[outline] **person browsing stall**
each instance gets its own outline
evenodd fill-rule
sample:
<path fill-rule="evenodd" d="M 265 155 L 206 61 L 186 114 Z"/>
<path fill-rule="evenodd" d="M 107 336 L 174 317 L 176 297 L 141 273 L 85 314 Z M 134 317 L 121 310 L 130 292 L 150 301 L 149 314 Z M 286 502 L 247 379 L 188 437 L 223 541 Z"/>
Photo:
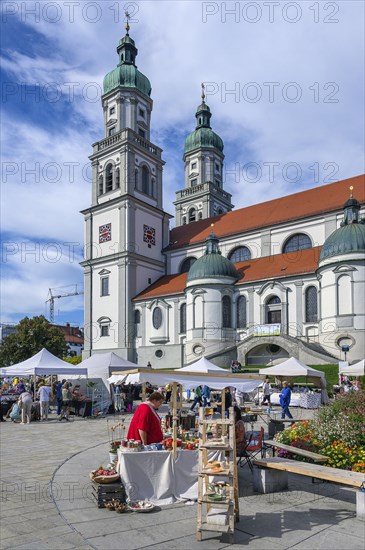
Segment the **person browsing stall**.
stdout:
<path fill-rule="evenodd" d="M 161 428 L 161 420 L 157 413 L 157 411 L 164 401 L 164 398 L 162 394 L 156 391 L 150 395 L 148 401 L 140 404 L 137 408 L 132 419 L 127 436 L 128 439 L 140 440 L 145 445 L 162 442 L 163 434 Z"/>
<path fill-rule="evenodd" d="M 291 399 L 291 390 L 288 384 L 288 382 L 284 381 L 282 386 L 283 386 L 282 390 L 279 396 L 280 400 L 280 404 L 282 408 L 282 412 L 281 417 L 283 420 L 287 415 L 289 419 L 293 418 L 290 411 L 289 412 L 289 407 Z"/>

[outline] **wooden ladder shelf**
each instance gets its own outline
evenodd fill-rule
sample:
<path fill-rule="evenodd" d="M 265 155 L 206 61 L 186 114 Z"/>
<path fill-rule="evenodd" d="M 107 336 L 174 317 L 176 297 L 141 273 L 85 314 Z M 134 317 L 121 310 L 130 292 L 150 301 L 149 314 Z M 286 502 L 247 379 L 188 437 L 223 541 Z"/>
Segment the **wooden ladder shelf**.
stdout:
<path fill-rule="evenodd" d="M 201 542 L 203 531 L 227 533 L 230 543 L 234 543 L 234 523 L 239 521 L 238 485 L 237 471 L 234 408 L 229 408 L 229 419 L 215 419 L 207 420 L 204 416 L 204 407 L 199 408 L 199 452 L 197 530 L 196 539 Z M 220 451 L 224 456 L 216 465 L 209 463 L 208 452 L 213 450 Z M 221 432 L 220 437 L 213 440 L 208 440 L 207 433 L 212 427 L 215 433 Z M 219 476 L 219 481 L 209 481 L 212 476 Z"/>

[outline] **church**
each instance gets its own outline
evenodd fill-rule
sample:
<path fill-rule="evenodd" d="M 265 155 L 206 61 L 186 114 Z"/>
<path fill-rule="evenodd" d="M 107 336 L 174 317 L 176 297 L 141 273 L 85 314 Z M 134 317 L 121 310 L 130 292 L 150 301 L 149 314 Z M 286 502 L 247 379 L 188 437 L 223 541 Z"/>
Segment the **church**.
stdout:
<path fill-rule="evenodd" d="M 310 365 L 333 363 L 343 359 L 343 351 L 348 349 L 347 358 L 351 363 L 363 359 L 365 352 L 365 177 L 358 176 L 255 205 L 233 210 L 232 195 L 223 189 L 224 143 L 211 127 L 211 111 L 203 96 L 195 114 L 195 129 L 186 137 L 183 154 L 185 187 L 176 191 L 174 228 L 170 229 L 171 216 L 163 207 L 163 150 L 150 141 L 152 105 L 150 80 L 136 67 L 137 48 L 126 25 L 126 33 L 117 46 L 119 64 L 104 77 L 103 88 L 104 137 L 92 145 L 92 205 L 83 211 L 85 226 L 84 288 L 85 298 L 85 335 L 84 358 L 96 353 L 112 351 L 129 360 L 145 366 L 149 361 L 154 368 L 179 368 L 205 356 L 220 366 L 227 366 L 236 358 L 244 365 L 269 365 L 292 356 Z"/>

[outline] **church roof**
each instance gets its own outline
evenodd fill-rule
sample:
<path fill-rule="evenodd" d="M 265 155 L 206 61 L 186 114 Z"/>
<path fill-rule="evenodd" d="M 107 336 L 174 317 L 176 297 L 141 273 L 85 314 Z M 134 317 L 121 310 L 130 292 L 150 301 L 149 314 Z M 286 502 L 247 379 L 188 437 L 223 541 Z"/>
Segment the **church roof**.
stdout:
<path fill-rule="evenodd" d="M 365 175 L 355 177 L 304 191 L 262 203 L 239 209 L 217 216 L 188 224 L 172 229 L 170 233 L 170 245 L 167 250 L 172 250 L 187 246 L 204 242 L 209 234 L 211 225 L 214 221 L 214 231 L 218 238 L 276 225 L 342 209 L 345 202 L 348 198 L 350 184 L 354 187 L 354 193 L 361 204 L 365 202 Z"/>
<path fill-rule="evenodd" d="M 308 274 L 314 273 L 318 267 L 318 263 L 321 247 L 316 247 L 308 249 L 302 250 L 285 254 L 279 254 L 272 256 L 268 256 L 234 264 L 240 275 L 237 285 L 249 283 L 256 281 L 265 281 L 273 279 L 280 279 L 292 276 Z M 134 301 L 179 294 L 183 294 L 186 287 L 188 273 L 164 276 L 159 279 L 152 285 L 135 297 Z"/>

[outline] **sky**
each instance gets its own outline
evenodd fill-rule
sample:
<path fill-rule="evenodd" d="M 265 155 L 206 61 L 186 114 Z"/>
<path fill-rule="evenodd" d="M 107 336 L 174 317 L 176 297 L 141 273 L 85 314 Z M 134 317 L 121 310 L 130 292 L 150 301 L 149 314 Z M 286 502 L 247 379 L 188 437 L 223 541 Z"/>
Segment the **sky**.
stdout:
<path fill-rule="evenodd" d="M 212 111 L 212 128 L 223 138 L 225 155 L 224 188 L 233 195 L 232 202 L 239 208 L 364 173 L 364 29 L 364 3 L 360 1 L 259 1 L 255 2 L 145 1 L 134 2 L 100 1 L 3 1 L 1 5 L 2 34 L 1 41 L 1 139 L 2 143 L 1 212 L 2 253 L 1 264 L 1 322 L 15 323 L 25 316 L 49 315 L 49 288 L 55 296 L 82 292 L 83 218 L 79 211 L 91 205 L 91 174 L 88 157 L 92 151 L 91 144 L 103 138 L 102 83 L 104 76 L 118 64 L 116 45 L 125 32 L 125 9 L 131 14 L 130 33 L 138 48 L 137 67 L 151 80 L 153 104 L 151 140 L 164 150 L 164 209 L 174 215 L 175 192 L 185 186 L 182 157 L 185 137 L 195 128 L 195 111 L 200 102 L 201 82 L 205 84 L 206 100 Z M 55 322 L 83 324 L 83 296 L 79 294 L 55 300 Z"/>

